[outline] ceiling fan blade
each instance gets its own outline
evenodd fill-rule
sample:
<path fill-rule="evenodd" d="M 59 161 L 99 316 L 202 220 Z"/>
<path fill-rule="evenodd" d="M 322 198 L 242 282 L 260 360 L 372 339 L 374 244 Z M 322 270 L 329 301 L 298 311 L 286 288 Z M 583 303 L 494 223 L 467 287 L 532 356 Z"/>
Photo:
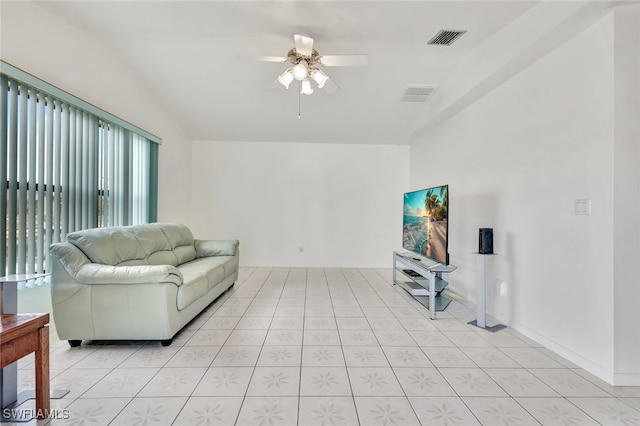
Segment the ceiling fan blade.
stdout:
<path fill-rule="evenodd" d="M 351 55 L 331 55 L 321 56 L 320 61 L 324 66 L 366 66 L 369 64 L 369 60 L 368 55 L 364 54 L 355 54 Z"/>
<path fill-rule="evenodd" d="M 283 63 L 287 61 L 287 58 L 279 56 L 259 56 L 243 55 L 239 55 L 238 54 L 237 59 L 241 61 L 249 61 L 266 62 L 270 62 Z"/>
<path fill-rule="evenodd" d="M 328 93 L 332 94 L 337 92 L 339 88 L 331 79 L 328 79 L 325 83 L 322 89 Z"/>
<path fill-rule="evenodd" d="M 296 34 L 294 37 L 296 52 L 301 55 L 306 56 L 311 56 L 313 51 L 313 38 L 307 35 Z"/>
<path fill-rule="evenodd" d="M 278 92 L 286 90 L 286 88 L 276 79 L 267 86 L 266 90 L 272 92 Z"/>

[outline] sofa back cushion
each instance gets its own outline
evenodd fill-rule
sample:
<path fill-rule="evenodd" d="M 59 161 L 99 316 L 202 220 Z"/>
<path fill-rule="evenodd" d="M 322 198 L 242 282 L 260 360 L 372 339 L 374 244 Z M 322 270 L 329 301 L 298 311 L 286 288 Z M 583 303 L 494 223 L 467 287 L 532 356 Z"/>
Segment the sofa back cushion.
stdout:
<path fill-rule="evenodd" d="M 164 233 L 160 224 L 146 224 L 127 227 L 127 230 L 136 237 L 145 252 L 145 256 L 144 260 L 145 264 L 158 265 L 170 265 L 175 266 L 179 265 L 178 259 L 172 249 L 171 244 Z M 133 266 L 138 259 L 129 259 L 129 260 L 120 264 L 123 266 Z"/>
<path fill-rule="evenodd" d="M 196 254 L 194 236 L 189 228 L 181 224 L 171 223 L 165 224 L 153 224 L 150 226 L 157 226 L 161 228 L 170 245 L 171 249 L 177 258 L 178 264 L 182 264 L 190 261 L 196 258 Z"/>
<path fill-rule="evenodd" d="M 117 265 L 125 261 L 144 261 L 146 254 L 138 239 L 125 228 L 117 227 L 110 228 L 95 228 L 74 232 L 67 235 L 67 241 L 79 248 L 94 263 L 99 263 L 109 265 Z"/>
<path fill-rule="evenodd" d="M 118 227 L 95 228 L 69 233 L 66 239 L 81 250 L 92 262 L 116 266 L 129 266 L 150 264 L 155 265 L 171 265 L 176 266 L 194 259 L 196 255 L 193 236 L 189 228 L 180 224 L 148 224 Z"/>

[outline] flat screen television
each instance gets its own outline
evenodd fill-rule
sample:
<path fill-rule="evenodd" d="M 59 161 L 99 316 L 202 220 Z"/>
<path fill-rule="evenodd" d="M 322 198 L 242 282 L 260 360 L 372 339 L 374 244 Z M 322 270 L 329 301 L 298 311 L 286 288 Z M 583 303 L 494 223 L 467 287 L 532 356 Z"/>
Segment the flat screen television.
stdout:
<path fill-rule="evenodd" d="M 403 248 L 445 265 L 449 265 L 448 244 L 448 184 L 416 191 L 404 193 L 403 224 Z"/>

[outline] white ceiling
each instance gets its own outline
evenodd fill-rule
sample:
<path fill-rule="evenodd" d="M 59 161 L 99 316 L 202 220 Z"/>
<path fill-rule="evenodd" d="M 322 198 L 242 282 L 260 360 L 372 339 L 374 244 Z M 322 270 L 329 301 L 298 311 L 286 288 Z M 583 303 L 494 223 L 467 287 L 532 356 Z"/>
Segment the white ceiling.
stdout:
<path fill-rule="evenodd" d="M 158 102 L 167 108 L 193 140 L 313 142 L 392 144 L 408 144 L 411 133 L 428 119 L 425 104 L 399 102 L 407 84 L 445 85 L 449 76 L 477 46 L 535 5 L 538 1 L 276 1 L 85 1 L 48 2 L 42 5 L 90 34 L 112 51 L 132 72 Z M 274 83 L 277 76 L 287 67 L 283 64 L 240 61 L 237 55 L 261 55 L 284 56 L 292 48 L 294 33 L 307 33 L 315 39 L 314 48 L 322 55 L 367 53 L 371 64 L 364 68 L 331 67 L 324 70 L 341 89 L 333 95 L 317 89 L 313 95 L 301 97 L 301 119 L 297 119 L 299 95 L 293 84 L 288 91 Z M 467 30 L 466 34 L 449 47 L 426 45 L 440 29 Z"/>

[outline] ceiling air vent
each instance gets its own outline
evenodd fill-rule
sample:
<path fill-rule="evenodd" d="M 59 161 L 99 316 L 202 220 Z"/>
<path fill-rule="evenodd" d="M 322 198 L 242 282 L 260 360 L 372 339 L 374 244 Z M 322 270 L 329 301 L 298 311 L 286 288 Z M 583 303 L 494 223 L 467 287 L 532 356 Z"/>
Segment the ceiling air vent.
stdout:
<path fill-rule="evenodd" d="M 402 102 L 425 102 L 429 95 L 435 90 L 437 86 L 433 85 L 407 85 L 401 99 Z"/>
<path fill-rule="evenodd" d="M 427 44 L 430 45 L 442 45 L 449 46 L 461 36 L 466 33 L 466 31 L 446 30 L 442 30 L 432 38 Z"/>

